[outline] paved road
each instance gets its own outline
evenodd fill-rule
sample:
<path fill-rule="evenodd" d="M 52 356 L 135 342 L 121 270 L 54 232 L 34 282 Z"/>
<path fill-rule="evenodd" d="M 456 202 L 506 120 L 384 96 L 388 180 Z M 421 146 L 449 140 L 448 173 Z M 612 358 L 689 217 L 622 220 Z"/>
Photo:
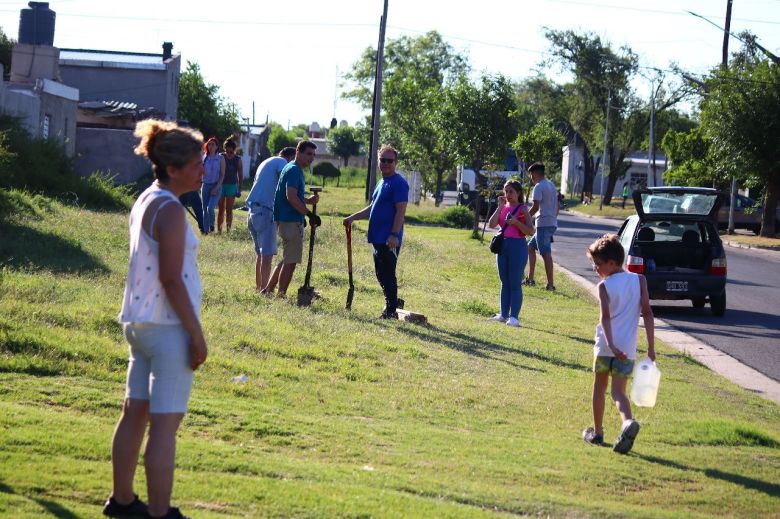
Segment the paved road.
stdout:
<path fill-rule="evenodd" d="M 780 253 L 769 251 L 726 247 L 728 264 L 727 309 L 725 316 L 720 318 L 712 316 L 708 305 L 703 309 L 694 309 L 689 301 L 651 301 L 655 315 L 683 331 L 727 354 L 775 380 L 780 382 Z M 621 222 L 616 220 L 592 219 L 561 213 L 553 251 L 555 262 L 576 273 L 594 282 L 598 279 L 584 253 L 588 245 L 597 237 L 606 232 L 616 232 Z M 543 272 L 543 268 L 537 274 L 537 281 Z"/>

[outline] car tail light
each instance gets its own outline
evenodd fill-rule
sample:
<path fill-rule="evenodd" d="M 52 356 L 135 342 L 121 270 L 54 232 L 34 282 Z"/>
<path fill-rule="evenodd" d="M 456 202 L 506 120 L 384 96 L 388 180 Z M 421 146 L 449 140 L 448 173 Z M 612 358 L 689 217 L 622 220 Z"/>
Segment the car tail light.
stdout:
<path fill-rule="evenodd" d="M 644 259 L 641 257 L 628 255 L 626 263 L 626 267 L 628 271 L 636 273 L 643 274 L 645 269 L 644 264 Z"/>
<path fill-rule="evenodd" d="M 715 275 L 725 276 L 727 273 L 727 262 L 725 257 L 720 258 L 715 258 L 711 261 L 711 265 L 709 270 L 710 274 Z"/>

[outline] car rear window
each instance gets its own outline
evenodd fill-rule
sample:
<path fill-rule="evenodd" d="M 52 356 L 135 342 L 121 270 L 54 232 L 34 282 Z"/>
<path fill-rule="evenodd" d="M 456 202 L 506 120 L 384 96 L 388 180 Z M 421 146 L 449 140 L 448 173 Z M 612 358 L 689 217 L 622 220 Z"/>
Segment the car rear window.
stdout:
<path fill-rule="evenodd" d="M 704 244 L 711 243 L 712 239 L 711 237 L 712 233 L 707 226 L 699 222 L 676 222 L 665 220 L 649 221 L 645 222 L 641 225 L 637 234 L 637 241 L 674 242 L 686 242 L 690 244 Z M 644 231 L 645 227 L 653 232 Z"/>
<path fill-rule="evenodd" d="M 660 193 L 644 193 L 641 195 L 643 212 L 647 215 L 656 214 L 683 214 L 707 216 L 712 210 L 717 200 L 717 194 L 693 193 L 676 193 L 662 192 Z"/>

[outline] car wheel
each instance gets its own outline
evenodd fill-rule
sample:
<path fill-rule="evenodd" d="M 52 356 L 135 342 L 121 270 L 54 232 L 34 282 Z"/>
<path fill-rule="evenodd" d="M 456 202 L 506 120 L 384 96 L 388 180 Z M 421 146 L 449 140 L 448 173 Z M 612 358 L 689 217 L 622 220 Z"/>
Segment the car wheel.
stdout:
<path fill-rule="evenodd" d="M 705 298 L 703 297 L 692 298 L 692 304 L 694 308 L 699 309 L 703 308 L 705 305 Z"/>
<path fill-rule="evenodd" d="M 710 295 L 710 304 L 711 310 L 713 315 L 719 317 L 725 315 L 726 305 L 726 295 L 725 290 L 720 294 L 716 294 Z"/>

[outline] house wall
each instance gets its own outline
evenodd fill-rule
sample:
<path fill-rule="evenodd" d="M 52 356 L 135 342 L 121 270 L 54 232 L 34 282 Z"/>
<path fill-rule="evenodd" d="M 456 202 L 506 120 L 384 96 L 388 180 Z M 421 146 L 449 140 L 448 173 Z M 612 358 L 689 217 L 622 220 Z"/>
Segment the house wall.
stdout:
<path fill-rule="evenodd" d="M 38 135 L 42 135 L 42 126 L 44 118 L 48 116 L 48 137 L 59 139 L 64 145 L 67 156 L 73 157 L 75 153 L 76 129 L 76 120 L 77 102 L 72 100 L 43 92 L 40 96 L 40 114 L 41 128 Z"/>
<path fill-rule="evenodd" d="M 97 101 L 112 100 L 137 103 L 140 108 L 153 107 L 165 112 L 167 119 L 173 120 L 177 118 L 180 56 L 170 59 L 166 69 L 116 68 L 112 67 L 60 64 L 60 73 L 63 83 L 79 89 L 81 101 Z"/>
<path fill-rule="evenodd" d="M 74 160 L 75 169 L 83 176 L 88 176 L 98 170 L 116 176 L 115 182 L 123 184 L 133 182 L 151 170 L 151 166 L 146 158 L 134 154 L 133 150 L 137 143 L 132 130 L 120 129 L 90 128 L 79 127 L 76 131 L 76 154 Z"/>

